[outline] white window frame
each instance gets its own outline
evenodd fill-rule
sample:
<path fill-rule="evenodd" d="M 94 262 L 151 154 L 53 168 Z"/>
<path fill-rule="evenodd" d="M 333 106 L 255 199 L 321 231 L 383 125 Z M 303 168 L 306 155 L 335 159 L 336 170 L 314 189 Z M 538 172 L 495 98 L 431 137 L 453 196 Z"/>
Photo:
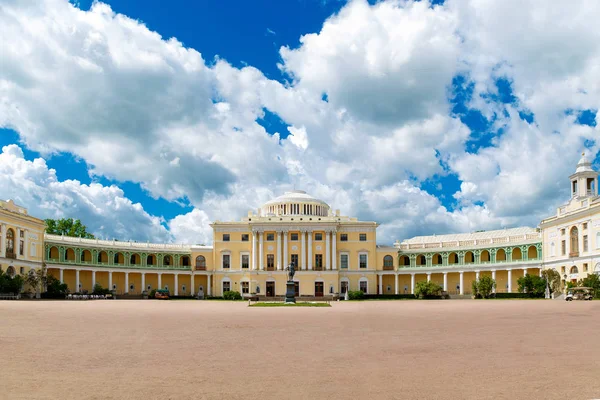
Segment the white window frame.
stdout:
<path fill-rule="evenodd" d="M 350 286 L 350 282 L 349 278 L 345 277 L 342 277 L 340 280 L 339 289 L 339 293 L 342 294 L 342 282 L 346 282 L 347 284 L 347 291 L 349 291 L 351 290 Z"/>
<path fill-rule="evenodd" d="M 250 295 L 251 287 L 251 283 L 248 279 L 244 279 L 240 281 L 240 292 L 243 296 L 245 293 L 243 292 L 243 284 L 246 283 L 248 284 L 248 293 L 246 293 L 248 295 Z"/>
<path fill-rule="evenodd" d="M 350 269 L 350 253 L 348 252 L 340 252 L 339 257 L 339 263 L 340 269 L 342 269 L 346 270 Z M 345 255 L 347 258 L 347 267 L 343 268 L 342 265 L 342 255 Z"/>
<path fill-rule="evenodd" d="M 225 278 L 221 279 L 221 287 L 220 285 L 221 293 L 222 296 L 225 291 L 224 290 L 224 283 L 227 282 L 229 283 L 229 288 L 230 292 L 232 290 L 231 279 L 228 277 L 223 277 Z"/>
<path fill-rule="evenodd" d="M 550 255 L 551 257 L 555 257 L 556 255 L 556 247 L 554 242 L 551 242 L 550 247 Z"/>
<path fill-rule="evenodd" d="M 220 261 L 220 266 L 221 270 L 232 270 L 232 263 L 231 252 L 229 251 L 222 251 L 221 254 Z M 227 255 L 229 256 L 229 268 L 224 268 L 224 256 Z"/>
<path fill-rule="evenodd" d="M 239 263 L 240 270 L 242 270 L 243 261 L 243 257 L 244 255 L 248 256 L 248 271 L 251 267 L 251 263 L 250 252 L 240 252 Z"/>
<path fill-rule="evenodd" d="M 360 263 L 360 259 L 361 255 L 365 255 L 366 257 L 366 268 L 363 269 L 368 270 L 369 268 L 369 256 L 368 252 L 364 251 L 358 253 L 358 258 L 357 256 L 358 262 L 357 266 L 359 270 L 361 270 Z"/>
<path fill-rule="evenodd" d="M 358 286 L 358 290 L 360 290 L 361 282 L 366 282 L 366 290 L 365 294 L 369 294 L 369 282 L 367 278 L 363 277 L 359 279 Z"/>

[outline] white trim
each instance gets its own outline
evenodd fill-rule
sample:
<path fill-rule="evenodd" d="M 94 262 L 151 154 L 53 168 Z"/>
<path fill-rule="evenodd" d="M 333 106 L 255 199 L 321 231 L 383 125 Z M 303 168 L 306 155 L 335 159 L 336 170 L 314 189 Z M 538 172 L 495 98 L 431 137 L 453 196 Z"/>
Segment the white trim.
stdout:
<path fill-rule="evenodd" d="M 366 284 L 367 290 L 365 294 L 369 294 L 369 280 L 365 277 L 361 277 L 358 282 L 358 286 L 357 290 L 360 290 L 360 283 L 362 282 L 366 282 Z"/>
<path fill-rule="evenodd" d="M 232 261 L 231 252 L 228 250 L 224 250 L 220 252 L 221 254 L 220 261 L 220 269 L 229 271 L 232 270 Z M 229 268 L 225 268 L 224 265 L 224 256 L 225 256 L 228 255 L 229 257 Z"/>
<path fill-rule="evenodd" d="M 339 269 L 342 270 L 346 270 L 350 269 L 350 252 L 348 251 L 340 251 L 339 254 Z M 346 267 L 342 267 L 342 255 L 346 255 L 347 256 L 347 260 Z"/>
<path fill-rule="evenodd" d="M 243 265 L 242 260 L 243 262 L 243 256 L 246 255 L 248 256 L 248 268 L 245 270 L 250 270 L 251 266 L 250 264 L 251 264 L 250 252 L 248 251 L 240 251 L 239 258 L 239 269 L 242 270 L 243 270 L 242 265 Z"/>
<path fill-rule="evenodd" d="M 368 270 L 369 268 L 369 256 L 368 251 L 359 251 L 357 255 L 357 263 L 358 261 L 357 268 L 359 270 Z M 366 257 L 366 268 L 362 269 L 360 266 L 360 259 L 361 255 L 365 255 Z"/>

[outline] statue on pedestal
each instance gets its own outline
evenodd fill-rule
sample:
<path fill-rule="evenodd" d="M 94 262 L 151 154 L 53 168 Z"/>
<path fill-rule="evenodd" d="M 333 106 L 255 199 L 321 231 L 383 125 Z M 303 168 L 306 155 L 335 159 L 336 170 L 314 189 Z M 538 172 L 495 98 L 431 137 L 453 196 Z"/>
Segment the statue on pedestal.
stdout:
<path fill-rule="evenodd" d="M 285 270 L 287 273 L 288 280 L 286 286 L 286 290 L 285 303 L 295 303 L 295 283 L 293 280 L 295 273 L 295 265 L 292 261 L 286 268 Z"/>

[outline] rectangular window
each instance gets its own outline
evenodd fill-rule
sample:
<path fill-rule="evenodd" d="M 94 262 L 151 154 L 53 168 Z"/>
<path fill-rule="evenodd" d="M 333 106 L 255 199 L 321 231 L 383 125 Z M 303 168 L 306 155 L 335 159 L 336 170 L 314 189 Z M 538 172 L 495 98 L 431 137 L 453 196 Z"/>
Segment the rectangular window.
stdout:
<path fill-rule="evenodd" d="M 223 293 L 228 292 L 226 291 L 230 291 L 230 282 L 228 281 L 224 281 L 223 284 Z"/>
<path fill-rule="evenodd" d="M 561 273 L 564 274 L 565 274 L 566 270 L 565 272 L 565 266 L 562 266 L 561 269 Z"/>
<path fill-rule="evenodd" d="M 348 267 L 348 254 L 341 254 L 340 257 L 340 268 L 347 269 Z"/>
<path fill-rule="evenodd" d="M 20 230 L 20 237 L 23 238 L 24 238 L 24 231 L 22 230 Z"/>
<path fill-rule="evenodd" d="M 272 233 L 267 233 L 266 238 L 267 241 L 274 241 L 274 234 Z"/>
<path fill-rule="evenodd" d="M 587 223 L 583 223 L 583 230 L 587 230 L 588 224 Z"/>
<path fill-rule="evenodd" d="M 564 240 L 562 240 L 561 245 L 561 251 L 562 255 L 566 255 L 566 241 Z"/>
<path fill-rule="evenodd" d="M 230 234 L 223 234 L 223 241 L 225 242 L 229 242 L 230 240 Z"/>
<path fill-rule="evenodd" d="M 298 241 L 298 233 L 292 233 L 291 236 L 291 241 Z"/>
<path fill-rule="evenodd" d="M 249 234 L 242 234 L 242 236 L 241 237 L 243 242 L 248 242 L 249 240 Z"/>
<path fill-rule="evenodd" d="M 242 292 L 242 294 L 249 294 L 249 282 L 241 282 Z"/>
<path fill-rule="evenodd" d="M 365 281 L 360 281 L 359 286 L 360 291 L 361 291 L 366 294 L 367 292 L 367 282 Z"/>
<path fill-rule="evenodd" d="M 583 238 L 583 252 L 587 252 L 588 250 L 588 235 L 584 235 Z"/>
<path fill-rule="evenodd" d="M 367 255 L 365 254 L 360 254 L 359 257 L 359 268 L 367 268 Z"/>
<path fill-rule="evenodd" d="M 242 262 L 241 260 L 242 266 L 241 264 L 242 269 L 248 269 L 249 267 L 249 255 L 245 254 L 243 254 L 242 257 Z"/>
<path fill-rule="evenodd" d="M 340 241 L 345 242 L 349 241 L 348 240 L 348 235 L 346 234 L 340 234 Z"/>
<path fill-rule="evenodd" d="M 24 241 L 22 240 L 20 240 L 19 253 L 22 257 L 24 254 Z"/>
<path fill-rule="evenodd" d="M 24 267 L 20 267 L 20 273 L 22 276 L 25 272 L 25 271 Z"/>
<path fill-rule="evenodd" d="M 299 255 L 297 254 L 291 254 L 291 261 L 294 265 L 297 270 L 299 267 L 299 261 L 298 263 Z"/>
<path fill-rule="evenodd" d="M 267 254 L 267 269 L 269 270 L 273 270 L 274 268 L 274 254 Z"/>
<path fill-rule="evenodd" d="M 589 264 L 585 263 L 583 265 L 583 270 L 584 272 L 588 272 L 588 265 Z"/>
<path fill-rule="evenodd" d="M 315 233 L 315 241 L 320 241 L 324 240 L 322 238 L 322 233 Z"/>
<path fill-rule="evenodd" d="M 322 270 L 323 266 L 323 255 L 321 254 L 315 254 L 315 270 Z"/>
<path fill-rule="evenodd" d="M 367 241 L 367 235 L 365 234 L 360 234 L 359 236 L 359 240 L 362 241 Z"/>
<path fill-rule="evenodd" d="M 230 255 L 228 254 L 224 254 L 222 257 L 222 267 L 225 268 L 230 268 Z"/>
<path fill-rule="evenodd" d="M 564 237 L 565 233 L 565 229 L 563 229 L 565 228 L 561 229 L 561 235 L 563 235 Z"/>

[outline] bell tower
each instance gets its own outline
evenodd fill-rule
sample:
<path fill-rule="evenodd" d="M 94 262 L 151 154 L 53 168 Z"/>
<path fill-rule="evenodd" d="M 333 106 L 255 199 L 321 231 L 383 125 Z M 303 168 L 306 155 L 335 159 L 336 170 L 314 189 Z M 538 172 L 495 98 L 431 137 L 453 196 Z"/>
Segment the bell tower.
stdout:
<path fill-rule="evenodd" d="M 577 168 L 575 173 L 569 177 L 571 184 L 571 197 L 573 198 L 598 197 L 598 172 L 592 169 L 592 162 L 586 157 L 584 152 L 577 165 Z"/>

